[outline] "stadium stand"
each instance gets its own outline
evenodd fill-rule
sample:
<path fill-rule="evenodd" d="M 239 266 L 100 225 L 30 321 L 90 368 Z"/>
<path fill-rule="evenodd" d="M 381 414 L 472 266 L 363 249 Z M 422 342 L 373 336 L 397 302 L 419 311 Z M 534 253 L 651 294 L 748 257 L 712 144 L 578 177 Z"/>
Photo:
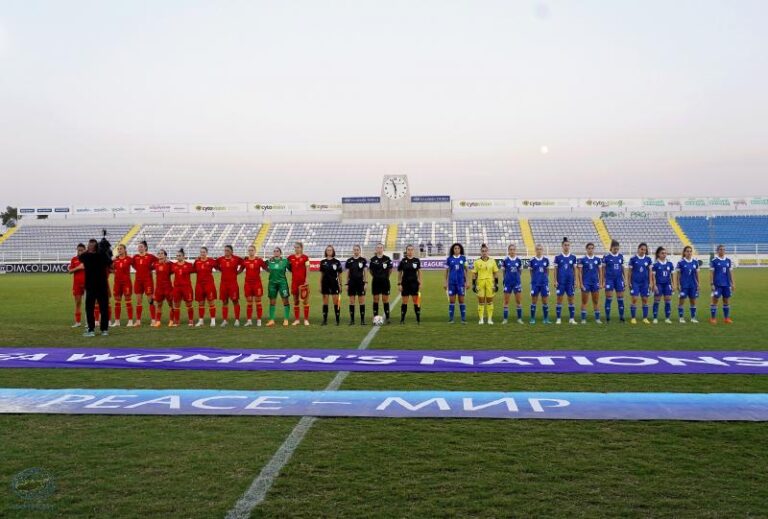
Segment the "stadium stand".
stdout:
<path fill-rule="evenodd" d="M 102 229 L 107 229 L 108 236 L 114 247 L 131 228 L 131 225 L 85 225 L 54 225 L 48 226 L 40 225 L 20 226 L 16 232 L 0 245 L 0 260 L 7 262 L 36 261 L 58 261 L 69 260 L 74 254 L 77 243 L 86 241 L 91 238 L 101 239 Z"/>
<path fill-rule="evenodd" d="M 321 223 L 273 223 L 263 245 L 264 254 L 270 254 L 274 247 L 279 247 L 287 254 L 293 254 L 292 244 L 297 241 L 303 242 L 305 254 L 314 257 L 321 257 L 327 244 L 333 244 L 339 257 L 345 257 L 350 254 L 353 246 L 359 243 L 366 254 L 370 253 L 378 242 L 386 244 L 388 225 L 379 223 L 361 224 L 333 222 Z"/>
<path fill-rule="evenodd" d="M 521 246 L 523 242 L 519 221 L 512 219 L 503 220 L 458 220 L 450 222 L 410 222 L 400 224 L 399 229 L 397 243 L 399 250 L 404 250 L 408 244 L 412 244 L 418 248 L 422 243 L 426 246 L 432 243 L 432 253 L 437 254 L 438 244 L 442 245 L 442 253 L 446 255 L 451 244 L 455 242 L 462 242 L 468 255 L 476 254 L 482 243 L 486 243 L 494 254 L 504 253 L 508 244 L 515 243 Z"/>
<path fill-rule="evenodd" d="M 625 253 L 634 253 L 635 249 L 640 242 L 647 242 L 652 253 L 657 246 L 663 246 L 671 250 L 672 254 L 679 254 L 682 250 L 683 245 L 667 219 L 661 218 L 635 219 L 623 218 L 609 218 L 604 221 L 611 238 L 618 240 L 621 244 L 622 249 Z"/>
<path fill-rule="evenodd" d="M 570 219 L 533 219 L 529 220 L 535 242 L 544 245 L 547 254 L 554 254 L 559 253 L 563 237 L 567 237 L 572 245 L 572 251 L 578 255 L 583 251 L 586 244 L 590 242 L 594 243 L 597 252 L 605 252 L 603 244 L 592 220 L 588 218 L 574 218 Z"/>
<path fill-rule="evenodd" d="M 200 247 L 205 246 L 209 248 L 211 255 L 218 256 L 225 245 L 232 245 L 237 255 L 244 255 L 248 246 L 252 244 L 261 227 L 260 223 L 222 223 L 208 224 L 149 224 L 142 226 L 129 242 L 127 246 L 129 254 L 136 254 L 139 241 L 146 240 L 152 253 L 160 248 L 167 250 L 172 257 L 179 248 L 184 248 L 188 256 L 192 257 L 196 256 Z"/>
<path fill-rule="evenodd" d="M 704 252 L 712 252 L 718 244 L 724 244 L 732 251 L 741 249 L 745 252 L 754 252 L 757 245 L 759 252 L 768 251 L 768 216 L 763 215 L 755 216 L 740 216 L 735 215 L 711 217 L 695 216 L 677 217 L 678 222 L 697 250 Z"/>

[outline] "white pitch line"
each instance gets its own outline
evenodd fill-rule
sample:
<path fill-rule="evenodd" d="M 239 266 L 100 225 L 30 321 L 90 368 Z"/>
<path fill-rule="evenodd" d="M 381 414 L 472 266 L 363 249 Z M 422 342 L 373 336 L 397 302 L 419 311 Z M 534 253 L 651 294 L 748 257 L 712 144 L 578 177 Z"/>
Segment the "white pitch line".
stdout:
<path fill-rule="evenodd" d="M 315 416 L 304 416 L 300 420 L 258 475 L 233 507 L 226 515 L 226 519 L 245 519 L 250 517 L 253 510 L 262 503 L 283 468 L 289 461 L 294 453 L 301 443 L 308 432 L 317 420 Z M 324 391 L 337 391 L 350 372 L 340 370 L 326 387 Z M 358 350 L 366 350 L 381 327 L 375 325 L 366 335 L 358 346 Z M 399 294 L 391 304 L 395 307 L 401 298 Z"/>

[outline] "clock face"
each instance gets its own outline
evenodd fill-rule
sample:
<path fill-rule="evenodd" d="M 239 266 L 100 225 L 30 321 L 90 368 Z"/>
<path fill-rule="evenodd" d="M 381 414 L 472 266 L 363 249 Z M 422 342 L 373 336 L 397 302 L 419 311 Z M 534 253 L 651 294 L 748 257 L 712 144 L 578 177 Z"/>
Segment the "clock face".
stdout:
<path fill-rule="evenodd" d="M 392 200 L 399 200 L 406 196 L 407 192 L 407 184 L 405 179 L 401 177 L 389 177 L 384 180 L 383 190 L 386 197 Z"/>

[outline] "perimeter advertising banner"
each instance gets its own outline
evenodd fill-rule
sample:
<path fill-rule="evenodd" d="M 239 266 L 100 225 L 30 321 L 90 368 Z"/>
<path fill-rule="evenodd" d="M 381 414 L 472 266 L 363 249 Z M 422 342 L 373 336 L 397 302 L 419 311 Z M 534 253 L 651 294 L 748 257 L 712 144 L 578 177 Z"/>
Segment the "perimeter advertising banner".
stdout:
<path fill-rule="evenodd" d="M 0 263 L 0 272 L 7 274 L 35 274 L 39 273 L 43 274 L 54 273 L 67 273 L 69 262 L 46 262 L 44 263 Z"/>
<path fill-rule="evenodd" d="M 110 206 L 75 206 L 72 213 L 76 216 L 102 216 L 109 215 L 130 214 L 130 207 L 125 205 L 112 205 Z"/>
<path fill-rule="evenodd" d="M 172 213 L 188 213 L 190 210 L 188 204 L 179 204 L 163 203 L 161 204 L 140 204 L 131 206 L 131 213 L 136 214 L 149 214 Z"/>
<path fill-rule="evenodd" d="M 196 203 L 190 205 L 191 212 L 196 213 L 244 213 L 248 212 L 248 203 Z"/>

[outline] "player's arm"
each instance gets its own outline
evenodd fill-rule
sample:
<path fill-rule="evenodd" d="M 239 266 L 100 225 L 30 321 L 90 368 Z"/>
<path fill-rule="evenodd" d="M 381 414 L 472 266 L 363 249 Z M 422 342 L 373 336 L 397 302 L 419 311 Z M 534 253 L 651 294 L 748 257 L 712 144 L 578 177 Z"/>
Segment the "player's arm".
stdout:
<path fill-rule="evenodd" d="M 598 283 L 598 288 L 601 288 L 600 289 L 604 287 L 605 279 L 605 274 L 602 261 L 598 267 L 598 279 L 599 279 Z"/>
<path fill-rule="evenodd" d="M 363 283 L 364 285 L 368 283 L 368 266 L 366 265 L 363 269 Z"/>
<path fill-rule="evenodd" d="M 625 269 L 624 275 L 625 279 L 625 283 L 626 287 L 631 287 L 632 264 L 628 264 L 626 268 Z"/>
<path fill-rule="evenodd" d="M 584 289 L 583 278 L 583 267 L 580 261 L 578 261 L 576 267 L 576 280 L 579 288 L 582 290 Z M 555 282 L 555 286 L 557 289 L 557 282 Z"/>
<path fill-rule="evenodd" d="M 450 266 L 446 263 L 446 266 L 444 270 L 444 289 L 446 290 L 448 289 L 448 285 L 449 275 Z"/>
<path fill-rule="evenodd" d="M 421 266 L 419 261 L 419 267 L 417 270 L 417 279 L 419 287 L 421 287 L 422 283 L 422 271 Z"/>
<path fill-rule="evenodd" d="M 710 271 L 709 276 L 710 280 L 710 284 L 714 289 L 714 272 L 715 268 L 713 263 L 711 260 L 710 265 Z"/>
<path fill-rule="evenodd" d="M 498 276 L 499 269 L 495 259 L 493 259 L 493 267 L 492 271 L 494 284 L 494 292 L 498 292 L 499 280 L 499 274 Z"/>
<path fill-rule="evenodd" d="M 656 277 L 655 272 L 653 268 L 649 269 L 649 280 L 650 288 L 652 292 L 655 291 L 656 281 Z"/>
<path fill-rule="evenodd" d="M 735 291 L 734 277 L 733 272 L 734 270 L 732 266 L 729 270 L 729 279 L 732 292 L 733 291 Z"/>

